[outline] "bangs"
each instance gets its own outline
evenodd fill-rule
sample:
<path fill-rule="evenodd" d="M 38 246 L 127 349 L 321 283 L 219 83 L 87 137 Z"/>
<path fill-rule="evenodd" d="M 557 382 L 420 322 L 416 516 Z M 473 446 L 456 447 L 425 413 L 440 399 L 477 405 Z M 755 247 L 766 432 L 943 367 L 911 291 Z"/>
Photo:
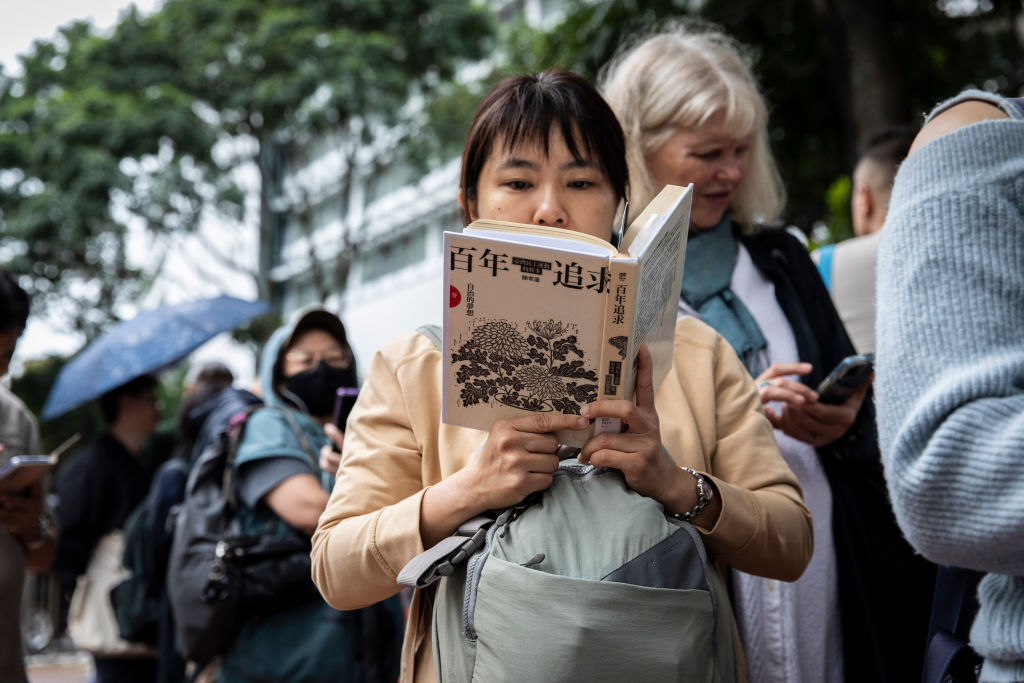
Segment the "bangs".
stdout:
<path fill-rule="evenodd" d="M 696 92 L 683 103 L 672 118 L 671 125 L 684 128 L 699 128 L 706 125 L 717 116 L 722 116 L 721 125 L 737 137 L 748 137 L 765 127 L 767 116 L 761 97 L 751 90 L 749 84 L 730 80 L 723 80 L 710 87 Z"/>
<path fill-rule="evenodd" d="M 490 120 L 488 128 L 484 133 L 485 143 L 492 151 L 509 151 L 522 146 L 539 146 L 547 157 L 549 153 L 552 126 L 557 125 L 569 151 L 575 161 L 581 163 L 587 161 L 600 164 L 596 156 L 597 147 L 592 133 L 584 133 L 594 127 L 580 124 L 579 113 L 566 108 L 566 102 L 535 88 L 518 96 Z"/>
<path fill-rule="evenodd" d="M 492 89 L 474 116 L 469 129 L 463 155 L 460 189 L 466 199 L 475 199 L 477 183 L 482 169 L 489 155 L 496 152 L 508 152 L 524 146 L 539 146 L 546 156 L 550 156 L 550 138 L 553 127 L 557 125 L 570 154 L 577 163 L 591 164 L 601 170 L 619 199 L 626 198 L 629 179 L 624 133 L 614 113 L 594 87 L 584 79 L 570 72 L 555 69 L 533 76 L 522 76 L 505 79 Z M 463 203 L 463 219 L 468 224 L 469 215 Z"/>

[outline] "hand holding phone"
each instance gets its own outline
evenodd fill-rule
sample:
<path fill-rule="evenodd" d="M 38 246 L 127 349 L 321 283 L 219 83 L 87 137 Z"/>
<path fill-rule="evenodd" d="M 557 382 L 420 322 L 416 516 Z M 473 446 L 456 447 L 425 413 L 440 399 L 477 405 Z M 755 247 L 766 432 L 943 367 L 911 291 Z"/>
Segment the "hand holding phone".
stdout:
<path fill-rule="evenodd" d="M 0 467 L 0 493 L 15 493 L 23 491 L 33 484 L 52 468 L 53 464 L 46 455 L 27 455 L 13 457 Z"/>
<path fill-rule="evenodd" d="M 345 429 L 348 416 L 353 407 L 359 392 L 358 387 L 341 387 L 336 390 L 336 395 L 331 424 L 342 432 L 342 438 Z M 338 464 L 333 456 L 322 454 L 321 467 L 328 471 L 332 467 L 335 472 Z M 341 452 L 336 440 L 333 436 L 330 448 L 335 455 Z"/>
<path fill-rule="evenodd" d="M 48 455 L 24 455 L 14 456 L 0 466 L 0 493 L 16 493 L 24 490 L 36 482 L 45 474 L 56 466 L 61 455 L 82 437 L 77 432 L 64 442 Z"/>
<path fill-rule="evenodd" d="M 332 421 L 336 426 L 344 432 L 348 416 L 354 405 L 359 393 L 359 387 L 339 387 L 336 392 Z"/>
<path fill-rule="evenodd" d="M 830 404 L 839 404 L 843 403 L 866 383 L 870 381 L 873 371 L 874 353 L 849 356 L 843 359 L 823 381 L 816 387 L 820 402 Z"/>

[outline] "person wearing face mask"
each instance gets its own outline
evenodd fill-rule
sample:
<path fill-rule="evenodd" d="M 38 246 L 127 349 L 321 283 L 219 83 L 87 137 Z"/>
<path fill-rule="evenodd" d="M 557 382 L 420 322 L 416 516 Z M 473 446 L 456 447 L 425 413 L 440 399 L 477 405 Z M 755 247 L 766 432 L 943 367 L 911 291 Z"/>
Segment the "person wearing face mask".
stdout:
<path fill-rule="evenodd" d="M 249 416 L 235 462 L 241 520 L 254 528 L 266 524 L 277 525 L 281 534 L 311 535 L 326 504 L 344 434 L 330 422 L 337 388 L 357 386 L 355 361 L 341 319 L 325 309 L 316 307 L 301 311 L 293 323 L 275 331 L 261 354 L 259 373 L 264 406 Z M 221 658 L 218 680 L 227 682 L 260 680 L 303 681 L 381 681 L 397 679 L 403 617 L 398 598 L 362 610 L 341 612 L 328 607 L 310 580 L 308 597 L 278 611 L 247 618 L 228 651 Z"/>
<path fill-rule="evenodd" d="M 695 186 L 680 304 L 680 315 L 702 319 L 728 339 L 755 381 L 783 456 L 797 476 L 814 519 L 814 549 L 811 563 L 799 580 L 785 584 L 733 567 L 731 592 L 751 683 L 920 680 L 935 567 L 915 554 L 898 530 L 886 492 L 876 434 L 874 410 L 867 383 L 841 405 L 822 403 L 813 388 L 854 348 L 805 247 L 784 230 L 767 227 L 783 211 L 784 191 L 768 143 L 768 108 L 752 74 L 746 48 L 711 26 L 680 25 L 643 39 L 620 55 L 603 70 L 603 90 L 629 137 L 631 181 L 638 207 L 667 183 Z"/>

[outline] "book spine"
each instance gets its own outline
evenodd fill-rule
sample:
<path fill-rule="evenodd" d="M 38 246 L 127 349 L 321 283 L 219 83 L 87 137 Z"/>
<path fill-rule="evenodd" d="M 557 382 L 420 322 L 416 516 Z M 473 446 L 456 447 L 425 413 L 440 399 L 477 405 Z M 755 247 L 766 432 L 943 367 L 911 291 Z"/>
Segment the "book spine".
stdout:
<path fill-rule="evenodd" d="M 634 260 L 612 258 L 609 263 L 609 275 L 606 312 L 603 329 L 598 399 L 630 399 L 633 392 L 634 358 L 636 351 L 633 347 L 633 323 L 636 314 L 637 290 L 637 264 Z M 621 420 L 612 418 L 599 418 L 595 424 L 595 433 L 621 431 Z"/>

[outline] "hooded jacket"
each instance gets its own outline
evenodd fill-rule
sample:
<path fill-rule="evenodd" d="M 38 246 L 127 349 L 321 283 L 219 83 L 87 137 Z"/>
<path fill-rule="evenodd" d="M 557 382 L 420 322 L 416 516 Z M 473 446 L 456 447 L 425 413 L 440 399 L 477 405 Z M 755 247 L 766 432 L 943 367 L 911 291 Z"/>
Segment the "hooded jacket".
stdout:
<path fill-rule="evenodd" d="M 402 612 L 397 598 L 375 607 L 373 616 L 366 610 L 339 612 L 325 604 L 310 580 L 310 598 L 270 614 L 262 614 L 248 619 L 222 660 L 218 680 L 223 682 L 246 681 L 339 681 L 390 680 L 396 679 L 401 639 Z M 277 330 L 266 345 L 260 359 L 259 372 L 264 405 L 249 417 L 235 461 L 242 503 L 239 513 L 244 525 L 254 528 L 275 522 L 278 533 L 301 533 L 284 522 L 263 500 L 263 496 L 291 475 L 308 472 L 319 478 L 325 487 L 333 486 L 333 478 L 319 469 L 318 452 L 329 441 L 321 426 L 294 400 L 278 391 L 282 350 L 288 346 L 301 325 L 304 330 L 311 312 L 307 312 L 291 324 Z M 259 483 L 246 482 L 246 467 L 254 463 L 270 464 L 275 461 L 270 468 L 260 466 Z M 379 674 L 373 672 L 390 662 L 392 670 Z M 373 631 L 367 627 L 368 616 L 376 617 Z M 294 422 L 281 409 L 287 410 Z"/>
<path fill-rule="evenodd" d="M 236 458 L 236 467 L 241 474 L 246 464 L 269 458 L 289 458 L 299 462 L 300 471 L 304 470 L 321 478 L 326 488 L 334 484 L 320 471 L 317 455 L 321 447 L 329 442 L 322 428 L 304 409 L 300 409 L 298 399 L 282 394 L 279 390 L 280 365 L 283 351 L 292 340 L 297 326 L 306 316 L 300 316 L 297 320 L 276 330 L 263 349 L 258 369 L 261 391 L 265 407 L 254 412 L 247 422 L 245 434 Z M 301 429 L 302 436 L 296 432 L 288 418 L 279 408 L 286 408 Z M 302 440 L 303 435 L 308 442 L 309 451 Z M 288 468 L 288 472 L 295 473 L 294 468 Z"/>

